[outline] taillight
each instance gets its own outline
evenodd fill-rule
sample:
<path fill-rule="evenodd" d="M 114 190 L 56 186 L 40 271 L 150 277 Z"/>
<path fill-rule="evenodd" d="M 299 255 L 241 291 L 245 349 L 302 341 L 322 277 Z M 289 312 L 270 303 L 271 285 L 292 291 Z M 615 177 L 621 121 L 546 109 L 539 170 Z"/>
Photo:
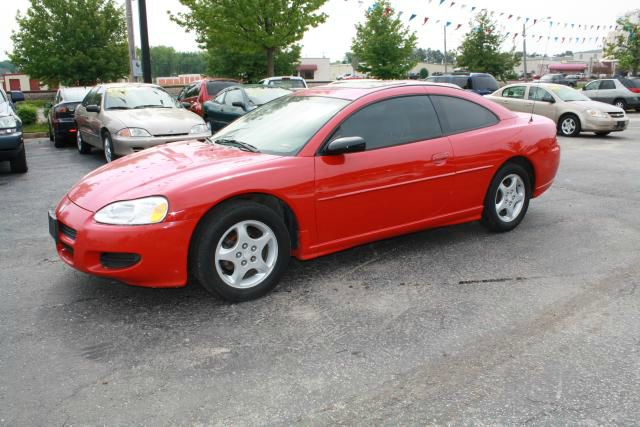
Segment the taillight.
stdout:
<path fill-rule="evenodd" d="M 55 108 L 55 113 L 64 113 L 69 112 L 69 109 L 65 106 L 59 106 Z"/>
<path fill-rule="evenodd" d="M 640 88 L 630 88 L 630 90 L 634 93 L 640 93 Z"/>

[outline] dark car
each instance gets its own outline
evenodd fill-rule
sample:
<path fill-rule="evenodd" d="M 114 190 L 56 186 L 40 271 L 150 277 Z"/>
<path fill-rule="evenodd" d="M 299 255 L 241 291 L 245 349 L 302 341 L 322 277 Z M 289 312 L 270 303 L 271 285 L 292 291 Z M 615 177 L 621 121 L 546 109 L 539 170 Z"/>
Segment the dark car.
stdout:
<path fill-rule="evenodd" d="M 559 84 L 568 86 L 576 88 L 579 78 L 570 78 L 563 74 L 546 74 L 541 77 L 539 81 L 542 83 L 548 83 Z"/>
<path fill-rule="evenodd" d="M 176 99 L 183 104 L 183 106 L 201 116 L 203 116 L 203 107 L 204 103 L 216 97 L 220 91 L 228 87 L 237 85 L 240 83 L 236 80 L 228 79 L 210 78 L 196 81 L 184 87 Z"/>
<path fill-rule="evenodd" d="M 67 142 L 76 140 L 77 126 L 74 117 L 76 107 L 80 104 L 91 88 L 89 87 L 68 87 L 58 89 L 53 104 L 44 105 L 49 108 L 48 121 L 49 139 L 54 142 L 55 148 L 61 148 L 65 146 Z"/>
<path fill-rule="evenodd" d="M 9 161 L 10 165 L 11 171 L 15 173 L 24 173 L 28 171 L 22 131 L 22 123 L 15 110 L 15 102 L 24 101 L 24 95 L 18 91 L 12 91 L 7 94 L 0 86 L 0 161 Z"/>
<path fill-rule="evenodd" d="M 204 104 L 204 119 L 210 125 L 212 132 L 221 129 L 241 116 L 254 109 L 273 100 L 292 93 L 289 89 L 269 87 L 260 85 L 238 85 L 222 90 L 215 99 Z"/>
<path fill-rule="evenodd" d="M 486 73 L 467 73 L 463 74 L 448 74 L 437 76 L 432 76 L 426 79 L 427 81 L 441 83 L 447 83 L 454 84 L 466 90 L 469 90 L 484 96 L 495 92 L 499 87 L 499 85 L 495 78 L 490 74 Z"/>

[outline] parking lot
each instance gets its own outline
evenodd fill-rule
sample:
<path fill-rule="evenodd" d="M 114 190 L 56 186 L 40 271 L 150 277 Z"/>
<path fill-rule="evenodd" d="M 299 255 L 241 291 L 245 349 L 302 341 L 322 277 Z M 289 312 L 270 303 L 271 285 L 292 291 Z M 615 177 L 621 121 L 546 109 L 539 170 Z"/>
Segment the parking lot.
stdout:
<path fill-rule="evenodd" d="M 532 201 L 525 221 L 510 234 L 490 234 L 478 223 L 425 231 L 368 245 L 306 262 L 294 262 L 276 291 L 259 300 L 233 305 L 222 302 L 198 287 L 158 290 L 132 287 L 76 272 L 59 260 L 48 232 L 46 213 L 81 176 L 104 163 L 99 152 L 82 157 L 73 146 L 59 150 L 47 139 L 26 142 L 29 173 L 12 176 L 6 163 L 0 163 L 0 285 L 0 425 L 128 424 L 145 425 L 188 424 L 244 425 L 387 424 L 637 424 L 640 411 L 640 113 L 630 113 L 630 129 L 601 138 L 589 133 L 577 138 L 560 138 L 562 161 L 555 185 L 540 198 Z"/>

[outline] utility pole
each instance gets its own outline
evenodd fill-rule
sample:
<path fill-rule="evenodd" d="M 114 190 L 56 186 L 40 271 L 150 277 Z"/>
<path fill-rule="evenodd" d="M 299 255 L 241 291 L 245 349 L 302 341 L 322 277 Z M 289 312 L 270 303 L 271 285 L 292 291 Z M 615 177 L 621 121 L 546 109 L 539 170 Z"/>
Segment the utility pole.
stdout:
<path fill-rule="evenodd" d="M 142 58 L 143 78 L 145 83 L 151 83 L 151 66 L 149 45 L 147 20 L 146 9 L 146 0 L 138 0 L 140 28 L 141 48 Z"/>
<path fill-rule="evenodd" d="M 447 60 L 447 45 L 446 47 L 447 34 L 446 27 L 447 29 L 447 25 L 445 22 L 444 27 L 444 72 L 446 75 L 448 71 Z"/>
<path fill-rule="evenodd" d="M 528 82 L 527 65 L 526 41 L 526 26 L 523 22 L 523 34 L 522 32 L 523 40 L 523 60 L 524 80 L 526 82 Z"/>
<path fill-rule="evenodd" d="M 134 61 L 136 61 L 135 40 L 134 34 L 133 17 L 132 9 L 131 0 L 125 0 L 126 10 L 126 15 L 127 27 L 128 41 L 129 57 L 130 63 L 129 82 L 133 82 L 136 78 L 134 74 Z"/>

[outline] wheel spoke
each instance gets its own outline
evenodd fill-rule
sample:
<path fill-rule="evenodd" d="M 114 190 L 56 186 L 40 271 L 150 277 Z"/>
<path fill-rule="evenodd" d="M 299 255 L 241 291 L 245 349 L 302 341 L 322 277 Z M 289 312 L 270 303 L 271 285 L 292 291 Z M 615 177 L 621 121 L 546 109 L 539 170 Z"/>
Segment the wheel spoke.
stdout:
<path fill-rule="evenodd" d="M 228 276 L 231 283 L 239 287 L 240 286 L 242 281 L 248 270 L 249 269 L 245 266 L 241 266 L 240 264 L 234 264 L 234 269 L 233 273 L 229 276 Z"/>
<path fill-rule="evenodd" d="M 246 223 L 240 223 L 235 229 L 235 230 L 237 234 L 237 244 L 238 246 L 244 244 L 250 244 L 252 239 L 249 236 Z"/>
<path fill-rule="evenodd" d="M 272 234 L 268 232 L 264 232 L 263 235 L 256 239 L 252 239 L 252 244 L 256 246 L 257 246 L 257 253 L 261 253 L 265 246 L 267 246 L 271 243 L 274 238 Z"/>
<path fill-rule="evenodd" d="M 252 268 L 254 268 L 259 274 L 263 274 L 268 273 L 271 267 L 261 259 L 263 258 L 259 256 L 255 263 L 252 264 Z"/>
<path fill-rule="evenodd" d="M 500 216 L 500 212 L 504 209 L 506 202 L 504 196 L 500 202 L 501 203 L 496 204 L 496 211 Z"/>
<path fill-rule="evenodd" d="M 236 262 L 235 250 L 237 246 L 236 244 L 236 247 L 227 249 L 225 248 L 220 248 L 218 251 L 217 256 L 216 258 L 220 261 L 227 261 L 233 263 L 235 266 Z"/>

